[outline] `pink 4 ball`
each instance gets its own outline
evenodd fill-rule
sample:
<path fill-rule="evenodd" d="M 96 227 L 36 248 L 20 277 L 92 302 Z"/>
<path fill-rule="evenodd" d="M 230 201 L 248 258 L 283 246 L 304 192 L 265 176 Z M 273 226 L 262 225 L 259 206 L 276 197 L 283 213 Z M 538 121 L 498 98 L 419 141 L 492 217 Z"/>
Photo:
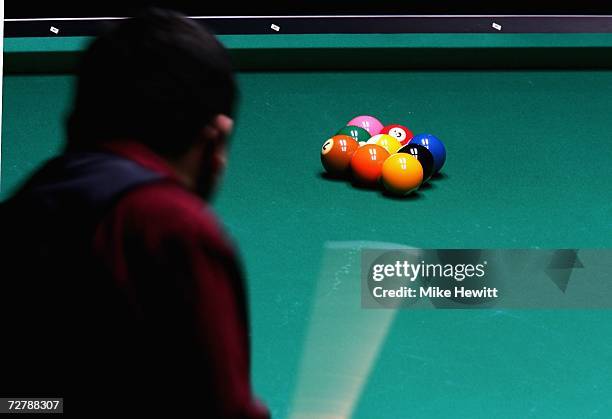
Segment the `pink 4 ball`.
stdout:
<path fill-rule="evenodd" d="M 384 127 L 382 123 L 376 118 L 371 116 L 365 115 L 361 115 L 363 116 L 358 116 L 350 120 L 346 125 L 358 126 L 363 128 L 369 132 L 371 136 L 378 135 Z"/>

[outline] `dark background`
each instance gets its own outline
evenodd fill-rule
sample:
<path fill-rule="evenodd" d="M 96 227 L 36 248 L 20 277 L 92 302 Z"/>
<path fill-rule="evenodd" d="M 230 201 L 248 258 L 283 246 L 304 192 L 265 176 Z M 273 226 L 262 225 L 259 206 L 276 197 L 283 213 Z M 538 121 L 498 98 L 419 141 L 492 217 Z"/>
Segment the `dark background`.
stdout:
<path fill-rule="evenodd" d="M 9 19 L 20 18 L 105 17 L 118 17 L 131 16 L 140 8 L 152 5 L 178 10 L 191 16 L 279 16 L 302 15 L 327 15 L 426 14 L 442 15 L 473 14 L 489 15 L 512 14 L 524 15 L 535 14 L 558 14 L 562 15 L 575 14 L 592 14 L 599 15 L 612 14 L 612 2 L 585 0 L 573 3 L 536 0 L 527 2 L 501 0 L 483 1 L 472 1 L 452 0 L 448 1 L 416 0 L 372 0 L 368 1 L 328 0 L 296 0 L 292 1 L 270 0 L 243 2 L 194 0 L 154 1 L 111 1 L 75 2 L 71 0 L 61 0 L 42 2 L 31 0 L 6 0 L 5 5 L 5 17 Z"/>

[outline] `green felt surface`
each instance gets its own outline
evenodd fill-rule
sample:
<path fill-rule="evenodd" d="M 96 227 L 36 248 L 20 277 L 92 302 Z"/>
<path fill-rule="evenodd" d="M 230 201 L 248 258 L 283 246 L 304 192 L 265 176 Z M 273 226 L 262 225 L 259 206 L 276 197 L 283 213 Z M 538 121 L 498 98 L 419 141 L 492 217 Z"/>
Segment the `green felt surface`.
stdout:
<path fill-rule="evenodd" d="M 412 33 L 410 34 L 322 34 L 288 35 L 281 34 L 267 35 L 220 35 L 219 39 L 228 49 L 232 49 L 296 48 L 300 49 L 319 48 L 355 48 L 359 47 L 380 48 L 403 47 L 463 48 L 472 47 L 502 48 L 507 47 L 523 47 L 527 48 L 542 47 L 612 47 L 612 34 L 590 33 L 545 34 L 541 33 L 517 34 L 488 34 L 484 33 L 466 34 L 444 34 Z M 25 38 L 6 38 L 4 45 L 4 53 L 64 51 L 82 51 L 93 38 L 87 37 L 27 37 Z"/>
<path fill-rule="evenodd" d="M 242 251 L 249 279 L 253 336 L 253 374 L 255 389 L 270 405 L 275 417 L 286 417 L 290 410 L 316 297 L 323 261 L 332 242 L 387 242 L 430 248 L 565 248 L 610 247 L 612 243 L 612 205 L 610 179 L 612 163 L 612 72 L 608 71 L 487 71 L 255 73 L 241 74 L 242 100 L 227 173 L 215 206 Z M 453 417 L 611 417 L 612 409 L 612 313 L 608 311 L 403 311 L 396 314 L 353 410 L 356 418 Z M 411 199 L 398 200 L 322 178 L 318 151 L 324 140 L 354 115 L 372 113 L 386 122 L 403 122 L 418 132 L 429 131 L 438 135 L 448 146 L 448 158 L 443 177 Z M 1 197 L 5 197 L 37 165 L 58 150 L 63 135 L 61 121 L 69 102 L 73 79 L 68 76 L 9 76 L 4 78 Z M 340 306 L 328 322 L 352 322 L 352 318 Z M 321 359 L 344 354 L 322 352 Z"/>

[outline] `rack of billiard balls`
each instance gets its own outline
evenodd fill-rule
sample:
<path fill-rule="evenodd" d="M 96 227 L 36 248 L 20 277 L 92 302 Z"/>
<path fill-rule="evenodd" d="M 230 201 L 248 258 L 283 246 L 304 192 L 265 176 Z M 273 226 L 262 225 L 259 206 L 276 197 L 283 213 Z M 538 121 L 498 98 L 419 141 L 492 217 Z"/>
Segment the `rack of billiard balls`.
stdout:
<path fill-rule="evenodd" d="M 416 190 L 442 169 L 446 159 L 446 150 L 444 144 L 432 134 L 414 134 L 406 126 L 395 124 L 384 126 L 377 118 L 367 115 L 363 115 L 352 119 L 332 137 L 325 141 L 321 149 L 321 163 L 330 176 L 350 178 L 357 184 L 369 187 L 378 187 L 381 183 L 389 193 L 397 195 L 407 195 Z"/>

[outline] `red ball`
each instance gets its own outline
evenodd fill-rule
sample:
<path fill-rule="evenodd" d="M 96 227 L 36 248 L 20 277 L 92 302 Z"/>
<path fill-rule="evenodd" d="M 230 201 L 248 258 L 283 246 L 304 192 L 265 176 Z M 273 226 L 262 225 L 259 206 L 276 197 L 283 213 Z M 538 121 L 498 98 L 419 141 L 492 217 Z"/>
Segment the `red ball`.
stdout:
<path fill-rule="evenodd" d="M 407 144 L 414 135 L 407 127 L 396 124 L 386 126 L 382 129 L 381 134 L 386 134 L 391 136 L 395 138 L 399 141 L 402 146 Z"/>
<path fill-rule="evenodd" d="M 390 155 L 386 149 L 376 144 L 366 144 L 355 151 L 351 159 L 350 165 L 355 181 L 361 184 L 373 186 L 377 183 L 382 173 L 382 167 L 384 162 Z"/>

